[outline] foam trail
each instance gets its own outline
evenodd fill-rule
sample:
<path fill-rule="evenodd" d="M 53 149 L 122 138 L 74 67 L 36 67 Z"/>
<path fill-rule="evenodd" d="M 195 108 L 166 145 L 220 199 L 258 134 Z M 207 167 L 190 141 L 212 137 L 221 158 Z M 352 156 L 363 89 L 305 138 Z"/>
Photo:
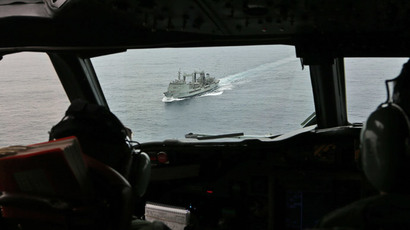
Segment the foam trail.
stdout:
<path fill-rule="evenodd" d="M 217 96 L 222 94 L 223 92 L 223 90 L 220 90 L 218 87 L 217 89 L 211 92 L 206 93 L 200 96 L 200 97 L 211 96 Z"/>
<path fill-rule="evenodd" d="M 174 97 L 169 98 L 164 96 L 162 99 L 162 102 L 169 103 L 175 101 L 181 101 L 187 99 L 185 98 L 172 98 Z"/>
<path fill-rule="evenodd" d="M 238 73 L 231 75 L 225 77 L 220 79 L 220 85 L 223 86 L 227 86 L 232 88 L 232 83 L 239 84 L 244 84 L 249 82 L 252 81 L 252 78 L 261 74 L 262 73 L 266 72 L 266 74 L 272 74 L 272 70 L 277 67 L 291 62 L 296 62 L 299 60 L 294 58 L 296 57 L 290 56 L 289 57 L 273 62 L 260 65 L 254 68 Z"/>

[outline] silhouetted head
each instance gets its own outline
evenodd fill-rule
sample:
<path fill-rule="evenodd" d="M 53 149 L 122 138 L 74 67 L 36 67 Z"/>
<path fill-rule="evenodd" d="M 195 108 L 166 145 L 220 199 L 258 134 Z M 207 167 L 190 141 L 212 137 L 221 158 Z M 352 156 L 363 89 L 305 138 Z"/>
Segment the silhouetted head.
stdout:
<path fill-rule="evenodd" d="M 49 140 L 71 136 L 76 136 L 81 144 L 81 147 L 84 153 L 115 169 L 121 174 L 127 178 L 129 169 L 129 165 L 132 149 L 127 141 L 127 135 L 129 131 L 120 121 L 116 116 L 103 106 L 89 103 L 83 100 L 78 99 L 73 101 L 67 110 L 63 119 L 51 129 Z"/>
<path fill-rule="evenodd" d="M 406 114 L 410 114 L 410 58 L 409 61 L 403 65 L 401 72 L 398 77 L 394 79 L 395 83 L 393 95 L 393 102 L 401 107 L 406 113 Z"/>

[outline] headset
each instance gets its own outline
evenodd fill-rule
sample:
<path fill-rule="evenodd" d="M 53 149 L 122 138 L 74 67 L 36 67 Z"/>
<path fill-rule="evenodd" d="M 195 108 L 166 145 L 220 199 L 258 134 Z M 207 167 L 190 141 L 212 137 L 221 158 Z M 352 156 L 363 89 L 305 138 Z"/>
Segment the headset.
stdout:
<path fill-rule="evenodd" d="M 363 127 L 360 135 L 361 143 L 360 164 L 367 178 L 373 186 L 381 192 L 392 193 L 410 193 L 410 179 L 410 124 L 408 116 L 401 106 L 393 102 L 390 92 L 389 87 L 391 87 L 392 83 L 396 84 L 397 78 L 386 81 L 387 97 L 387 101 L 379 105 L 375 111 L 371 113 Z"/>

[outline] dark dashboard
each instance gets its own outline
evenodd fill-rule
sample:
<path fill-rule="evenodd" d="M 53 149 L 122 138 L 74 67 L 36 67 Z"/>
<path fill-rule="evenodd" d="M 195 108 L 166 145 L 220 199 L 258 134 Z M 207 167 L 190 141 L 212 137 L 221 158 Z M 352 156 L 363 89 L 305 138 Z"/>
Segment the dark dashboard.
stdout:
<path fill-rule="evenodd" d="M 350 126 L 320 130 L 308 130 L 289 135 L 276 137 L 269 141 L 253 140 L 245 140 L 238 142 L 185 142 L 174 140 L 141 144 L 141 149 L 150 155 L 153 166 L 147 201 L 182 207 L 191 211 L 192 216 L 202 217 L 194 224 L 213 229 L 224 229 L 224 226 L 258 229 L 301 229 L 314 226 L 323 214 L 373 193 L 373 189 L 368 185 L 361 172 L 357 163 L 359 152 L 359 136 L 361 127 Z"/>

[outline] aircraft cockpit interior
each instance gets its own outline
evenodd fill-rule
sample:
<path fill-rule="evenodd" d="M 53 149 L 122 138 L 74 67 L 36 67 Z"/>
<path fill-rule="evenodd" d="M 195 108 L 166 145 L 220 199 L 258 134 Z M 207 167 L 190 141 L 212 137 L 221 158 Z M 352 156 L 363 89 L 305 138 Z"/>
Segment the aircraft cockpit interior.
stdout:
<path fill-rule="evenodd" d="M 410 125 L 407 113 L 408 85 L 406 64 L 410 56 L 410 3 L 400 0 L 355 1 L 319 0 L 194 0 L 8 0 L 0 2 L 0 167 L 0 229 L 14 230 L 43 229 L 120 229 L 124 230 L 169 229 L 183 230 L 270 229 L 300 230 L 307 229 L 408 229 L 410 225 L 410 180 L 407 176 Z"/>

